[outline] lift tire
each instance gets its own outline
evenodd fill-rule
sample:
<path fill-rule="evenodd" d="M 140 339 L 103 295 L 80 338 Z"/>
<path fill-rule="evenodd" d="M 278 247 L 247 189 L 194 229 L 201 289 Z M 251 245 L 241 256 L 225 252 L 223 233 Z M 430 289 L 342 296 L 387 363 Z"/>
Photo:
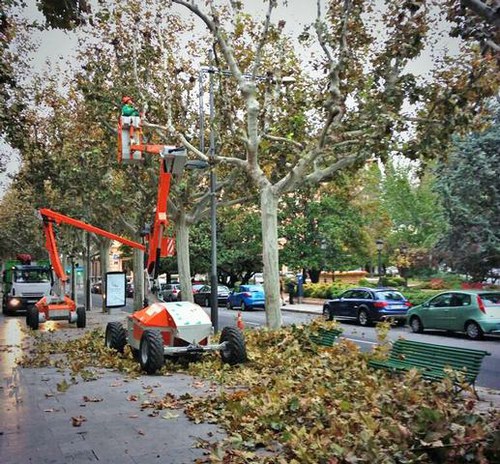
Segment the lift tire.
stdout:
<path fill-rule="evenodd" d="M 105 339 L 105 343 L 106 347 L 114 349 L 122 354 L 127 343 L 127 336 L 126 331 L 123 326 L 121 322 L 111 322 L 106 325 Z"/>
<path fill-rule="evenodd" d="M 77 328 L 85 328 L 86 326 L 86 312 L 85 307 L 81 306 L 78 306 L 76 310 L 77 316 L 77 320 L 76 322 Z"/>
<path fill-rule="evenodd" d="M 156 330 L 148 329 L 143 332 L 140 343 L 140 364 L 142 369 L 148 374 L 154 374 L 164 365 L 164 356 L 163 339 L 160 331 Z"/>
<path fill-rule="evenodd" d="M 39 328 L 39 310 L 35 307 L 29 307 L 27 311 L 27 325 L 33 330 L 38 330 Z"/>
<path fill-rule="evenodd" d="M 219 343 L 226 342 L 226 347 L 220 350 L 222 362 L 232 365 L 243 363 L 247 361 L 247 356 L 245 340 L 243 334 L 239 329 L 232 327 L 225 327 L 222 331 Z"/>

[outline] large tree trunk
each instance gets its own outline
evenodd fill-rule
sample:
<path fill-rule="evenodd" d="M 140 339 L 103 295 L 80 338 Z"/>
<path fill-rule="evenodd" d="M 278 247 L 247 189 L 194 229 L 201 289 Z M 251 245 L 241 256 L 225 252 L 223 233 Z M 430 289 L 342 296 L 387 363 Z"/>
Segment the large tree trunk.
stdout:
<path fill-rule="evenodd" d="M 175 221 L 176 247 L 178 269 L 182 300 L 194 302 L 192 290 L 190 265 L 189 256 L 189 225 L 184 211 L 180 209 Z"/>
<path fill-rule="evenodd" d="M 260 197 L 261 203 L 262 234 L 263 244 L 263 261 L 264 267 L 263 271 L 265 295 L 266 295 L 266 322 L 269 329 L 279 329 L 282 324 L 282 318 L 280 306 L 279 277 L 279 263 L 278 244 L 277 221 L 277 213 L 278 197 L 273 191 L 271 186 L 267 186 L 262 189 Z"/>
<path fill-rule="evenodd" d="M 134 291 L 133 306 L 135 311 L 142 309 L 144 305 L 145 284 L 145 280 L 146 274 L 144 268 L 144 251 L 134 248 L 133 253 L 133 277 Z"/>
<path fill-rule="evenodd" d="M 109 269 L 109 252 L 110 248 L 111 240 L 104 238 L 98 238 L 99 249 L 99 253 L 101 266 L 101 275 L 102 289 L 104 290 L 105 286 L 106 278 L 106 274 Z M 106 312 L 106 307 L 104 291 L 103 291 L 102 305 L 102 312 Z"/>

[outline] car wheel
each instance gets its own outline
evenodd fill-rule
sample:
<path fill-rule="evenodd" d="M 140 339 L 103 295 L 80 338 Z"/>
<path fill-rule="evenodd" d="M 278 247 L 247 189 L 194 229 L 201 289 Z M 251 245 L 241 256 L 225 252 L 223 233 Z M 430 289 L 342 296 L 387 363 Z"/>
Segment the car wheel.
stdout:
<path fill-rule="evenodd" d="M 79 307 L 78 307 L 76 311 L 77 315 L 77 319 L 76 324 L 77 324 L 77 328 L 85 328 L 86 326 L 86 312 L 85 307 L 81 306 Z"/>
<path fill-rule="evenodd" d="M 211 299 L 207 298 L 205 300 L 205 307 L 209 307 L 211 306 L 210 304 L 210 300 Z"/>
<path fill-rule="evenodd" d="M 248 308 L 245 304 L 243 300 L 241 303 L 241 311 L 244 311 L 248 309 Z"/>
<path fill-rule="evenodd" d="M 222 361 L 228 364 L 233 365 L 246 362 L 247 360 L 246 346 L 243 334 L 239 329 L 232 327 L 224 327 L 221 334 L 220 343 L 226 342 L 224 349 L 223 347 L 220 352 Z"/>
<path fill-rule="evenodd" d="M 27 311 L 27 325 L 33 330 L 38 330 L 39 328 L 39 310 L 35 307 L 29 307 Z"/>
<path fill-rule="evenodd" d="M 424 329 L 423 325 L 419 317 L 415 316 L 413 316 L 410 320 L 410 324 L 411 330 L 415 333 L 422 333 Z"/>
<path fill-rule="evenodd" d="M 362 310 L 359 311 L 357 320 L 359 325 L 364 326 L 368 326 L 369 324 L 369 320 L 367 311 L 362 309 Z"/>
<path fill-rule="evenodd" d="M 121 322 L 111 322 L 106 325 L 105 339 L 105 343 L 106 347 L 117 350 L 118 352 L 123 353 L 125 346 L 127 342 L 127 336 L 126 331 Z"/>
<path fill-rule="evenodd" d="M 323 309 L 323 318 L 327 321 L 332 321 L 333 319 L 333 318 L 328 306 L 324 306 Z"/>
<path fill-rule="evenodd" d="M 140 360 L 141 368 L 148 374 L 153 374 L 163 366 L 164 362 L 163 340 L 160 331 L 148 329 L 143 332 L 140 343 Z"/>
<path fill-rule="evenodd" d="M 228 310 L 232 310 L 233 308 L 231 302 L 228 300 L 226 303 L 226 307 Z"/>
<path fill-rule="evenodd" d="M 480 326 L 475 322 L 468 322 L 466 325 L 465 330 L 466 334 L 470 339 L 474 340 L 478 340 L 482 338 L 483 336 L 483 332 Z"/>

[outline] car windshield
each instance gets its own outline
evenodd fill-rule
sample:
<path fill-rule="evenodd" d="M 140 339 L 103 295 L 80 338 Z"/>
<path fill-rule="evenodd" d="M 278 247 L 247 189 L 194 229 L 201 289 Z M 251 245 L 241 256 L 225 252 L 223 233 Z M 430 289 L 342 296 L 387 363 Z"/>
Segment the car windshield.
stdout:
<path fill-rule="evenodd" d="M 484 294 L 479 295 L 482 301 L 486 304 L 491 304 L 500 305 L 500 293 L 488 293 Z"/>
<path fill-rule="evenodd" d="M 247 292 L 262 292 L 264 287 L 256 285 L 251 285 L 253 286 L 242 286 L 241 289 L 242 291 Z"/>
<path fill-rule="evenodd" d="M 14 277 L 16 282 L 42 283 L 50 282 L 50 271 L 43 269 L 36 269 L 31 270 L 15 271 Z"/>
<path fill-rule="evenodd" d="M 228 287 L 224 286 L 218 286 L 218 292 L 229 292 L 229 291 Z"/>
<path fill-rule="evenodd" d="M 399 301 L 404 301 L 405 297 L 400 293 L 395 291 L 383 291 L 379 292 L 376 292 L 378 300 L 382 300 Z"/>

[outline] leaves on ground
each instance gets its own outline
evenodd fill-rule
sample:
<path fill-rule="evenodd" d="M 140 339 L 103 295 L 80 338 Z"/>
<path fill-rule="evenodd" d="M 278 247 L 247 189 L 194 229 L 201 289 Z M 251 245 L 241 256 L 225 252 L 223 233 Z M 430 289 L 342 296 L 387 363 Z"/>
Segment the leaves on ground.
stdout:
<path fill-rule="evenodd" d="M 380 332 L 383 340 L 374 354 L 362 353 L 356 344 L 343 338 L 331 347 L 323 347 L 311 342 L 321 330 L 338 328 L 335 323 L 318 320 L 307 326 L 290 326 L 277 331 L 259 330 L 245 331 L 249 361 L 245 365 L 233 366 L 222 364 L 219 355 L 208 354 L 200 361 L 187 364 L 167 362 L 161 373 L 183 372 L 196 376 L 191 386 L 200 392 L 198 396 L 184 395 L 177 397 L 168 392 L 162 399 L 142 398 L 142 394 L 154 395 L 154 387 L 146 385 L 140 395 L 130 395 L 123 400 L 135 401 L 153 418 L 174 419 L 178 414 L 171 411 L 183 409 L 193 422 L 215 423 L 227 430 L 228 438 L 216 444 L 204 442 L 209 454 L 200 462 L 223 463 L 323 464 L 334 463 L 439 463 L 494 462 L 500 455 L 500 413 L 492 411 L 484 415 L 473 413 L 475 400 L 455 394 L 451 381 L 428 384 L 415 369 L 400 377 L 367 367 L 371 356 L 384 357 L 388 350 L 383 326 Z M 95 329 L 76 340 L 55 341 L 45 336 L 38 336 L 33 350 L 25 355 L 22 364 L 29 367 L 50 366 L 69 369 L 74 377 L 90 367 L 116 369 L 128 375 L 139 376 L 140 370 L 129 349 L 122 355 L 105 347 L 103 331 Z M 116 381 L 110 387 L 121 386 L 123 381 Z"/>

